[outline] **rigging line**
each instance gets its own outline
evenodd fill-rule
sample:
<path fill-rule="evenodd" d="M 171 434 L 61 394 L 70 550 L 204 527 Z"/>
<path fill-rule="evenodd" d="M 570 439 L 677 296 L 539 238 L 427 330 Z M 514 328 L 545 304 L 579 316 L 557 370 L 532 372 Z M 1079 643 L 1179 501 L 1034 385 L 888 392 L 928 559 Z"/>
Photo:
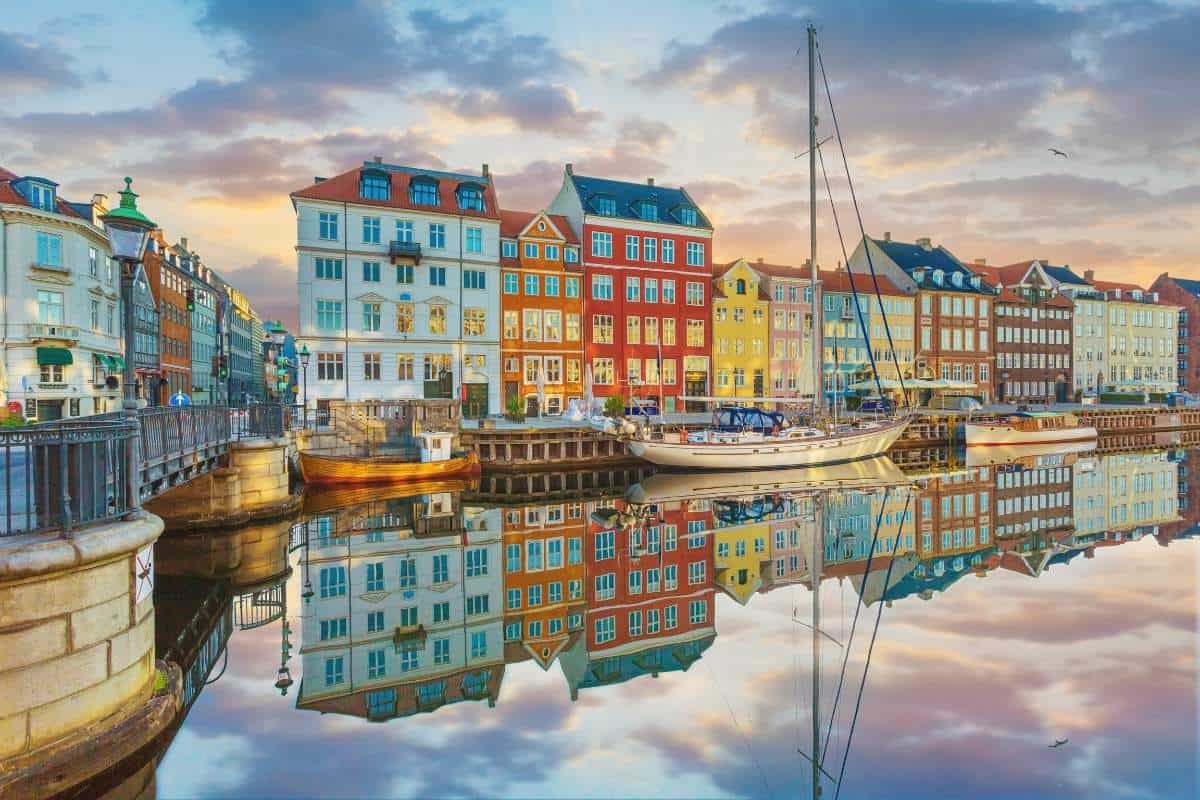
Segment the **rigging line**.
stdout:
<path fill-rule="evenodd" d="M 849 657 L 852 649 L 852 645 L 860 610 L 865 605 L 862 596 L 866 589 L 866 582 L 869 578 L 871 565 L 875 552 L 884 511 L 892 487 L 885 487 L 884 497 L 880 507 L 864 570 L 863 588 L 855 605 L 855 611 L 848 640 L 844 649 L 843 660 L 833 704 L 831 708 L 829 726 L 826 732 L 826 743 L 822 750 L 822 760 L 827 753 L 829 740 L 835 714 L 839 703 Z"/>
<path fill-rule="evenodd" d="M 832 195 L 831 188 L 822 153 L 818 147 L 817 153 L 824 181 L 830 201 L 832 213 L 846 267 L 857 317 L 863 340 L 872 368 L 875 383 L 880 397 L 883 397 L 883 391 L 873 351 L 869 344 L 868 332 L 861 305 L 858 298 L 858 293 L 851 270 L 836 208 Z M 835 391 L 837 390 L 835 370 Z M 836 345 L 834 351 L 836 356 Z"/>
<path fill-rule="evenodd" d="M 758 770 L 760 779 L 769 798 L 771 794 L 771 790 L 764 770 L 745 734 L 728 699 L 716 678 L 710 664 L 705 664 L 711 680 L 725 704 L 736 729 L 748 754 Z"/>
<path fill-rule="evenodd" d="M 828 101 L 836 135 L 863 244 L 863 249 L 875 289 L 876 298 L 879 305 L 893 361 L 896 367 L 898 379 L 907 409 L 911 412 L 912 408 L 896 351 L 889 321 L 883 305 L 878 283 L 878 279 L 868 245 L 860 208 L 849 169 L 840 127 L 818 41 L 816 45 L 816 55 Z"/>
<path fill-rule="evenodd" d="M 868 648 L 867 655 L 850 726 L 836 784 L 835 800 L 839 798 L 853 736 L 856 726 L 874 647 L 876 641 L 883 609 L 886 604 L 881 597 L 874 626 Z M 900 539 L 899 534 L 895 539 L 891 553 L 891 560 L 886 571 L 883 585 L 885 595 L 895 560 L 895 555 Z M 906 519 L 909 506 L 912 498 L 913 490 L 910 485 L 901 518 L 902 522 Z"/>

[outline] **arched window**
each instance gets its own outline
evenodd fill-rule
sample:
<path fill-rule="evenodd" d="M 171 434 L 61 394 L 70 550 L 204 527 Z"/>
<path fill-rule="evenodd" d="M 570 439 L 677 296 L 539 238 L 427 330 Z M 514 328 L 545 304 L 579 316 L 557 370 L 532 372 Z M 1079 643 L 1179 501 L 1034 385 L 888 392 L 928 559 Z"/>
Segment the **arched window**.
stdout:
<path fill-rule="evenodd" d="M 737 279 L 736 284 L 736 293 L 739 295 L 746 295 L 746 281 L 743 279 Z"/>
<path fill-rule="evenodd" d="M 437 182 L 428 178 L 414 178 L 410 185 L 410 202 L 415 205 L 424 205 L 435 206 L 440 205 L 438 186 Z"/>
<path fill-rule="evenodd" d="M 458 187 L 457 194 L 459 208 L 463 210 L 474 210 L 482 212 L 485 211 L 485 206 L 483 192 L 480 186 L 469 184 L 462 184 Z"/>
<path fill-rule="evenodd" d="M 360 186 L 360 195 L 363 199 L 374 200 L 390 200 L 390 182 L 387 175 L 378 173 L 364 172 L 361 177 Z"/>

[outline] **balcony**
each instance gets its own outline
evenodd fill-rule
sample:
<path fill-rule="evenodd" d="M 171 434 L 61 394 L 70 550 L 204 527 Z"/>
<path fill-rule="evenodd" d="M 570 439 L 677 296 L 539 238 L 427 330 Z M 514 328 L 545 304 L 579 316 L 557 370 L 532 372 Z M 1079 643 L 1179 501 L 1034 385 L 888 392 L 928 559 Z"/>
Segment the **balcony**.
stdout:
<path fill-rule="evenodd" d="M 30 323 L 27 327 L 28 338 L 32 341 L 53 341 L 75 343 L 79 342 L 79 332 L 76 326 L 58 324 L 36 323 Z"/>
<path fill-rule="evenodd" d="M 419 265 L 421 258 L 422 252 L 420 244 L 416 242 L 392 240 L 389 246 L 389 256 L 393 264 L 404 264 Z"/>

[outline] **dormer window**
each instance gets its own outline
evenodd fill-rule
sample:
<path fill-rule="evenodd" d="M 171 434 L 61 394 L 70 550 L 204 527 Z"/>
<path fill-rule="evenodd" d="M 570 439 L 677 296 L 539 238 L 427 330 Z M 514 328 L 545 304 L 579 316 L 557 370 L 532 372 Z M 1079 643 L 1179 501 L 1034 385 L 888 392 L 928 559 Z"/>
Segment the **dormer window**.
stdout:
<path fill-rule="evenodd" d="M 736 284 L 736 294 L 741 295 L 746 295 L 746 281 L 743 279 L 737 279 Z"/>
<path fill-rule="evenodd" d="M 410 201 L 413 205 L 440 206 L 438 186 L 436 181 L 426 178 L 415 178 L 410 185 Z"/>
<path fill-rule="evenodd" d="M 681 224 L 689 226 L 697 226 L 697 212 L 695 208 L 686 206 L 680 208 L 678 214 Z"/>
<path fill-rule="evenodd" d="M 53 187 L 43 184 L 32 182 L 28 184 L 29 188 L 29 201 L 34 207 L 49 211 L 56 211 L 55 196 L 55 192 Z"/>
<path fill-rule="evenodd" d="M 944 272 L 940 269 L 935 269 L 932 274 L 932 278 L 933 282 L 939 286 L 943 284 Z"/>
<path fill-rule="evenodd" d="M 605 216 L 616 216 L 616 203 L 614 198 L 607 196 L 598 196 L 593 199 L 592 204 L 597 214 Z"/>
<path fill-rule="evenodd" d="M 637 206 L 638 216 L 642 219 L 648 221 L 658 221 L 658 207 L 655 201 L 649 199 L 640 201 Z"/>
<path fill-rule="evenodd" d="M 485 206 L 483 192 L 480 186 L 469 184 L 461 184 L 457 191 L 458 203 L 460 210 L 473 210 L 481 212 L 485 211 Z"/>
<path fill-rule="evenodd" d="M 360 186 L 360 195 L 362 199 L 373 200 L 381 200 L 385 201 L 390 199 L 390 181 L 388 175 L 364 172 L 361 177 Z"/>
<path fill-rule="evenodd" d="M 958 272 L 954 272 L 951 278 L 952 282 L 955 287 L 962 287 L 962 273 Z"/>

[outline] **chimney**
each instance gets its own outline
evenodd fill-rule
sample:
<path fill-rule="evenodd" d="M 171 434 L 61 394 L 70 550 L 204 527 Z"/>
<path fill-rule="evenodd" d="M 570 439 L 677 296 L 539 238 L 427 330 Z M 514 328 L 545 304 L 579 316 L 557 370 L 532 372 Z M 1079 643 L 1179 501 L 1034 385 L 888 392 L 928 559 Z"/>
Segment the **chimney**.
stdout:
<path fill-rule="evenodd" d="M 180 237 L 180 247 L 187 252 L 188 248 L 188 241 L 187 237 Z"/>
<path fill-rule="evenodd" d="M 974 258 L 974 264 L 978 266 L 986 266 L 986 258 Z"/>
<path fill-rule="evenodd" d="M 1094 281 L 1094 271 L 1090 269 L 1085 271 L 1083 276 L 1084 280 L 1090 283 Z"/>
<path fill-rule="evenodd" d="M 761 256 L 756 259 L 757 264 L 763 264 L 765 260 Z"/>
<path fill-rule="evenodd" d="M 92 206 L 107 210 L 107 195 L 102 193 L 94 193 L 92 199 Z"/>
<path fill-rule="evenodd" d="M 573 171 L 573 163 L 569 162 L 565 166 L 565 171 L 568 176 L 573 176 L 574 172 Z"/>
<path fill-rule="evenodd" d="M 655 178 L 651 177 L 647 179 L 647 185 L 650 186 L 654 186 L 654 179 Z"/>
<path fill-rule="evenodd" d="M 482 164 L 482 175 L 484 178 L 488 178 L 490 174 L 489 166 L 486 162 Z"/>
<path fill-rule="evenodd" d="M 325 177 L 319 176 L 315 176 L 314 179 L 314 185 L 325 181 L 326 179 Z"/>
<path fill-rule="evenodd" d="M 885 231 L 883 236 L 884 240 L 885 241 L 890 242 L 891 240 L 891 232 L 889 231 Z"/>
<path fill-rule="evenodd" d="M 374 163 L 378 164 L 382 164 L 382 156 L 378 155 L 375 155 L 373 161 L 374 159 Z"/>
<path fill-rule="evenodd" d="M 926 250 L 932 250 L 931 239 L 928 237 L 920 237 L 922 238 L 917 238 L 915 244 L 921 247 Z"/>

